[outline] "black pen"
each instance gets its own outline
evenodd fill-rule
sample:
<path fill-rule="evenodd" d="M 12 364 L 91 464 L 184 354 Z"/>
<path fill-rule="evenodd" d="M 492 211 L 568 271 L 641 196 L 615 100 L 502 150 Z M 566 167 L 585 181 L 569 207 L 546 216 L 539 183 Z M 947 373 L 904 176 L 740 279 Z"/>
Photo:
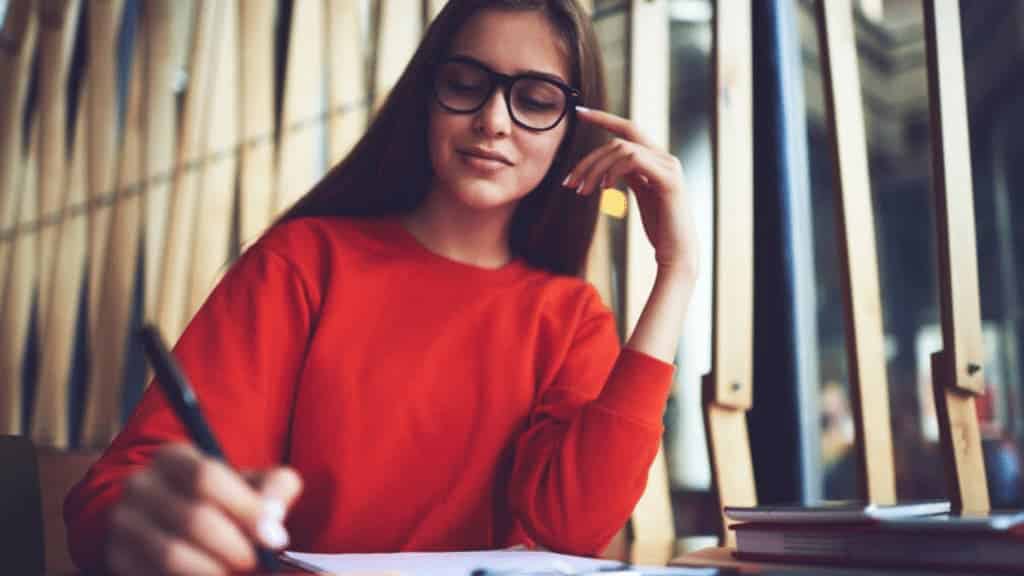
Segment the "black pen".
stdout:
<path fill-rule="evenodd" d="M 151 363 L 158 383 L 178 417 L 182 422 L 195 445 L 207 456 L 226 462 L 225 455 L 203 416 L 196 397 L 187 378 L 165 344 L 157 328 L 151 325 L 145 325 L 139 332 L 145 353 Z M 262 572 L 272 572 L 277 570 L 279 566 L 275 552 L 257 544 L 256 550 L 259 562 L 259 567 Z"/>

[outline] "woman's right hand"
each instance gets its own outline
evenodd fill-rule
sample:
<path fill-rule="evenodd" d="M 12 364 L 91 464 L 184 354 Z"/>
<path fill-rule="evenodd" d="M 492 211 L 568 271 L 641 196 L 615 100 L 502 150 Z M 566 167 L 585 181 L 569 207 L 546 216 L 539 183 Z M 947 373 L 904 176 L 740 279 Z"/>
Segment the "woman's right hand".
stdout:
<path fill-rule="evenodd" d="M 173 573 L 178 574 L 219 574 L 251 570 L 257 567 L 256 544 L 278 551 L 288 545 L 288 536 L 282 524 L 287 511 L 301 490 L 301 481 L 297 473 L 288 468 L 275 468 L 241 475 L 221 462 L 205 457 L 189 445 L 175 444 L 161 448 L 150 465 L 130 478 L 126 483 L 122 497 L 112 510 L 106 553 L 107 566 L 117 574 Z"/>

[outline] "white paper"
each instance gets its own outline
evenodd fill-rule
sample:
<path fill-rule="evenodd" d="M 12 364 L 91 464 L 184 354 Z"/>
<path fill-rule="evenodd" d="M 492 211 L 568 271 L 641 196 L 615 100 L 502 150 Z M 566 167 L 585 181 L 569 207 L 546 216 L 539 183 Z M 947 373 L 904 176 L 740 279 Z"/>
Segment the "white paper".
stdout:
<path fill-rule="evenodd" d="M 562 575 L 599 573 L 606 576 L 621 575 L 673 574 L 700 576 L 716 574 L 714 569 L 652 568 L 625 567 L 620 571 L 609 571 L 622 566 L 621 562 L 536 551 L 518 550 L 497 550 L 491 551 L 381 554 L 322 554 L 286 552 L 287 557 L 325 572 L 337 574 L 395 574 L 405 576 L 470 576 L 474 570 L 483 569 L 492 575 L 539 574 Z"/>

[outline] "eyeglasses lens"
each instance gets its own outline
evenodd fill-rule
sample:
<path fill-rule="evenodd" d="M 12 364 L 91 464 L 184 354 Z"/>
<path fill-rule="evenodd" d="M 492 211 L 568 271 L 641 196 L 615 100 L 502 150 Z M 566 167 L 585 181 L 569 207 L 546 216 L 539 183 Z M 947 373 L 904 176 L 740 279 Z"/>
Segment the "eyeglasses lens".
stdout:
<path fill-rule="evenodd" d="M 566 105 L 566 94 L 555 84 L 542 79 L 525 76 L 514 80 L 509 96 L 512 113 L 516 121 L 533 129 L 543 130 L 553 127 L 563 115 Z M 440 67 L 436 81 L 437 96 L 443 106 L 456 112 L 473 112 L 479 109 L 492 92 L 492 80 L 489 74 L 483 69 L 464 62 L 449 62 Z"/>

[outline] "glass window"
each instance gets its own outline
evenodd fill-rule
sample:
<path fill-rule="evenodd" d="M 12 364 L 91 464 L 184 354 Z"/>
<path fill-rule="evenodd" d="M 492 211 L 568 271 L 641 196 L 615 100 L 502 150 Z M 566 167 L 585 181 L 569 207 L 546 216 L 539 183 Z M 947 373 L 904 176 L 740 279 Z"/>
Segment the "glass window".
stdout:
<path fill-rule="evenodd" d="M 941 348 L 934 196 L 932 191 L 930 136 L 923 21 L 920 2 L 885 0 L 855 14 L 855 22 L 871 176 L 898 498 L 905 500 L 945 496 L 945 476 L 936 472 L 941 459 L 931 386 L 930 355 Z M 1024 145 L 1024 113 L 1016 104 L 1024 94 L 1020 55 L 1024 48 L 1024 2 L 961 2 L 967 84 L 983 334 L 986 353 L 986 392 L 977 402 L 992 504 L 997 507 L 1020 507 L 1024 501 L 1020 469 L 1021 408 L 1020 331 L 1022 326 L 1016 270 L 1021 264 L 1024 199 L 1012 192 L 1024 184 L 1024 172 L 1013 151 Z M 834 202 L 833 161 L 824 108 L 822 79 L 813 1 L 798 3 L 809 123 L 810 165 L 815 219 L 814 226 L 820 371 L 821 479 L 824 498 L 857 498 L 854 427 L 851 418 Z"/>

